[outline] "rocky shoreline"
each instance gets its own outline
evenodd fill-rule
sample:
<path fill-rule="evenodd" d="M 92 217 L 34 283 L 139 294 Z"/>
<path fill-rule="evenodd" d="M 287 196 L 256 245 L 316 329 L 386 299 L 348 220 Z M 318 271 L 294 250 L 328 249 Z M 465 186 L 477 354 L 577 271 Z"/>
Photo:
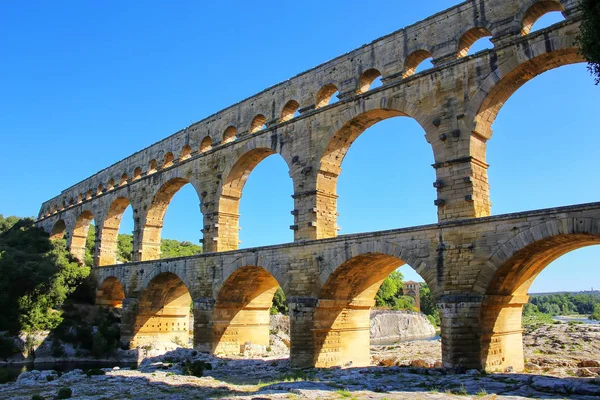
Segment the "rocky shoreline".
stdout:
<path fill-rule="evenodd" d="M 113 399 L 124 398 L 147 399 L 225 398 L 248 399 L 340 399 L 344 398 L 403 399 L 485 398 L 492 399 L 557 398 L 595 399 L 600 396 L 600 326 L 560 324 L 543 326 L 523 336 L 526 347 L 527 371 L 522 373 L 485 374 L 475 370 L 465 371 L 441 369 L 441 344 L 439 340 L 419 341 L 372 347 L 372 366 L 364 368 L 292 370 L 286 357 L 277 354 L 251 360 L 250 355 L 222 358 L 202 354 L 190 349 L 179 349 L 145 359 L 137 370 L 115 368 L 86 374 L 81 369 L 61 374 L 51 371 L 34 371 L 21 374 L 17 382 L 0 385 L 0 399 L 29 399 L 36 394 L 50 399 L 63 387 L 69 387 L 76 399 Z M 201 377 L 188 376 L 190 365 L 200 365 L 204 371 Z"/>

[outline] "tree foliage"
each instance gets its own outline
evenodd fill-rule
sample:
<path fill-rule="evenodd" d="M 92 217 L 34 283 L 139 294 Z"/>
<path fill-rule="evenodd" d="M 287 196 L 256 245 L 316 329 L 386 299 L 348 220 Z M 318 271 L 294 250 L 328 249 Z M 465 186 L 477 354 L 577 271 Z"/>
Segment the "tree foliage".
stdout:
<path fill-rule="evenodd" d="M 588 62 L 588 69 L 594 78 L 596 85 L 600 84 L 600 0 L 582 0 L 581 5 L 583 13 L 583 19 L 580 28 L 580 33 L 577 39 L 581 52 Z"/>
<path fill-rule="evenodd" d="M 32 218 L 22 219 L 14 217 L 5 218 L 0 216 L 0 310 L 0 330 L 7 330 L 15 332 L 21 330 L 30 331 L 51 329 L 57 326 L 62 320 L 60 309 L 66 298 L 89 273 L 89 268 L 79 265 L 67 250 L 63 239 L 52 241 L 42 229 L 35 227 Z"/>
<path fill-rule="evenodd" d="M 202 253 L 202 246 L 194 244 L 188 241 L 180 241 L 168 239 L 161 239 L 161 259 L 189 256 L 197 255 Z M 130 234 L 118 234 L 117 241 L 117 261 L 121 263 L 132 262 L 133 242 L 133 236 Z M 96 229 L 94 225 L 90 225 L 86 241 L 86 251 L 84 260 L 84 264 L 89 267 L 93 266 L 93 259 L 96 237 Z"/>
<path fill-rule="evenodd" d="M 288 307 L 286 297 L 282 289 L 279 287 L 275 293 L 273 298 L 273 302 L 270 311 L 271 314 L 278 314 L 288 315 Z"/>

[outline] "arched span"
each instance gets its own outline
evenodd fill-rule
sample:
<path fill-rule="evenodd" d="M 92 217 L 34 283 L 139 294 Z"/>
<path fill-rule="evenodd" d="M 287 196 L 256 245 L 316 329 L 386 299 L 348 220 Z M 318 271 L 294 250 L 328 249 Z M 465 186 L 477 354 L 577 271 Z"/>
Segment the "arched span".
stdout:
<path fill-rule="evenodd" d="M 600 244 L 600 220 L 592 218 L 567 218 L 559 220 L 543 222 L 518 234 L 495 251 L 478 278 L 479 288 L 483 287 L 485 296 L 481 309 L 481 329 L 482 369 L 504 371 L 509 367 L 518 372 L 524 369 L 522 333 L 522 308 L 529 298 L 527 294 L 530 286 L 541 271 L 559 257 L 571 251 L 587 246 Z M 483 282 L 482 276 L 490 276 Z"/>
<path fill-rule="evenodd" d="M 314 352 L 314 366 L 319 367 L 326 367 L 351 365 L 355 367 L 370 365 L 370 311 L 375 302 L 376 293 L 387 276 L 399 267 L 405 264 L 404 260 L 392 255 L 373 252 L 368 252 L 351 257 L 335 268 L 321 288 L 318 305 L 315 311 L 313 334 Z M 424 271 L 424 265 L 419 268 Z"/>
<path fill-rule="evenodd" d="M 173 348 L 182 346 L 187 347 L 189 342 L 190 320 L 190 307 L 192 299 L 188 288 L 182 279 L 172 272 L 163 272 L 154 276 L 144 287 L 140 294 L 134 325 L 129 338 L 126 334 L 124 340 L 131 342 L 132 346 L 137 347 L 151 344 L 154 348 L 163 348 L 168 350 Z"/>
<path fill-rule="evenodd" d="M 523 8 L 520 13 L 521 27 L 521 35 L 526 35 L 530 33 L 532 28 L 536 21 L 546 14 L 552 12 L 563 12 L 566 10 L 559 0 L 538 0 L 525 6 L 528 8 Z"/>
<path fill-rule="evenodd" d="M 95 304 L 100 306 L 107 307 L 121 308 L 123 300 L 125 297 L 125 292 L 123 286 L 119 280 L 119 279 L 113 276 L 108 277 L 101 283 L 96 292 Z"/>
<path fill-rule="evenodd" d="M 316 189 L 318 197 L 317 204 L 322 204 L 317 215 L 317 238 L 335 237 L 337 233 L 337 185 L 343 160 L 354 141 L 368 128 L 383 120 L 395 117 L 406 116 L 412 116 L 423 127 L 428 127 L 433 133 L 436 129 L 430 126 L 431 122 L 422 115 L 420 111 L 410 104 L 402 100 L 384 99 L 367 99 L 344 113 L 345 118 L 336 121 L 328 135 L 329 139 L 320 143 L 321 148 L 316 150 L 320 157 L 319 168 L 317 172 Z"/>
<path fill-rule="evenodd" d="M 248 343 L 265 347 L 269 346 L 269 331 L 270 311 L 274 294 L 279 286 L 279 282 L 264 268 L 257 266 L 244 266 L 234 271 L 223 283 L 216 298 L 213 317 L 212 347 L 215 354 L 240 354 L 242 346 Z"/>
<path fill-rule="evenodd" d="M 159 259 L 160 257 L 161 235 L 164 219 L 167 209 L 174 195 L 185 185 L 191 183 L 186 179 L 177 177 L 169 180 L 161 186 L 155 194 L 146 214 L 145 222 L 142 228 L 142 237 L 140 249 L 141 255 L 141 261 Z M 197 194 L 197 188 L 195 188 Z"/>
<path fill-rule="evenodd" d="M 243 189 L 250 175 L 257 165 L 266 158 L 277 153 L 272 147 L 257 147 L 244 153 L 236 159 L 234 163 L 223 172 L 224 177 L 219 198 L 218 209 L 218 238 L 217 251 L 233 250 L 237 249 L 239 242 L 238 238 L 239 224 L 239 206 Z M 288 165 L 287 160 L 282 156 Z"/>
<path fill-rule="evenodd" d="M 501 76 L 497 70 L 490 74 L 484 81 L 480 88 L 474 95 L 469 105 L 469 110 L 474 112 L 475 125 L 473 131 L 477 138 L 484 141 L 489 140 L 492 135 L 491 127 L 504 103 L 524 84 L 535 77 L 549 70 L 562 66 L 585 61 L 574 45 L 574 37 L 553 36 L 543 43 L 530 47 L 534 54 L 526 61 L 521 63 L 511 71 Z M 546 52 L 546 48 L 557 49 Z"/>
<path fill-rule="evenodd" d="M 71 235 L 70 248 L 71 253 L 82 263 L 84 262 L 88 232 L 94 217 L 91 211 L 87 210 L 81 212 L 77 218 Z M 94 254 L 94 265 L 97 266 L 97 261 Z"/>
<path fill-rule="evenodd" d="M 575 249 L 600 243 L 600 219 L 592 218 L 566 218 L 555 220 L 547 221 L 531 227 L 515 235 L 503 245 L 496 249 L 487 262 L 485 268 L 480 271 L 473 289 L 482 294 L 515 295 L 526 295 L 530 285 L 537 275 L 549 264 L 557 258 Z"/>
<path fill-rule="evenodd" d="M 65 237 L 66 231 L 66 225 L 64 219 L 60 219 L 56 221 L 52 227 L 50 234 L 50 239 L 54 240 L 57 239 L 62 239 Z"/>
<path fill-rule="evenodd" d="M 124 197 L 118 197 L 110 204 L 101 232 L 100 243 L 99 266 L 113 265 L 117 263 L 117 251 L 118 235 L 122 217 L 126 209 L 131 204 L 128 198 Z"/>

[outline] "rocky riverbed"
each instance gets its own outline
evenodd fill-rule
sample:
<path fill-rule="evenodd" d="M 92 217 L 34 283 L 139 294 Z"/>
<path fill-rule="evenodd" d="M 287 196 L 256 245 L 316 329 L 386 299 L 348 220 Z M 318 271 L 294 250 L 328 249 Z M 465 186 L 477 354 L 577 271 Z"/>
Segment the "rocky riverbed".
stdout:
<path fill-rule="evenodd" d="M 119 369 L 105 369 L 102 375 L 86 374 L 79 369 L 61 375 L 52 371 L 34 371 L 21 374 L 17 382 L 0 385 L 0 399 L 30 399 L 34 394 L 53 399 L 61 388 L 69 387 L 76 399 L 178 399 L 199 398 L 274 399 L 338 399 L 349 398 L 390 399 L 421 399 L 482 398 L 487 399 L 560 398 L 597 399 L 600 395 L 600 326 L 563 324 L 544 326 L 525 334 L 527 373 L 482 374 L 477 371 L 456 371 L 439 368 L 441 356 L 440 341 L 417 341 L 388 346 L 376 346 L 372 348 L 372 366 L 365 368 L 291 370 L 287 359 L 278 354 L 251 360 L 249 354 L 230 358 L 220 358 L 201 354 L 189 349 L 180 349 L 146 359 L 137 370 Z M 195 365 L 206 368 L 202 377 L 183 375 Z"/>

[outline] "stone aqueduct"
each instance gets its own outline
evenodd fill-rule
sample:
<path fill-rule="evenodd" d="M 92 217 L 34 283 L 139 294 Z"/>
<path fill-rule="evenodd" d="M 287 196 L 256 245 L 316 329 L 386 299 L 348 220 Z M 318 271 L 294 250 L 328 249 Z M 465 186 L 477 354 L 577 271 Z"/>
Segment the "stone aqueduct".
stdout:
<path fill-rule="evenodd" d="M 574 249 L 600 242 L 600 203 L 588 204 L 491 217 L 485 143 L 492 137 L 491 125 L 503 104 L 523 83 L 552 68 L 583 61 L 574 44 L 580 19 L 577 0 L 471 0 L 384 37 L 285 81 L 215 114 L 83 180 L 42 205 L 37 223 L 54 237 L 66 236 L 71 253 L 82 259 L 90 221 L 94 220 L 97 232 L 94 273 L 98 283 L 97 304 L 123 306 L 122 339 L 136 344 L 188 334 L 189 307 L 193 300 L 194 347 L 223 354 L 236 353 L 246 341 L 268 345 L 268 310 L 278 285 L 285 291 L 290 309 L 292 366 L 316 366 L 363 365 L 369 362 L 369 310 L 379 285 L 390 272 L 405 263 L 413 267 L 430 286 L 441 314 L 443 359 L 445 366 L 522 370 L 521 312 L 531 282 L 552 260 Z M 347 149 L 364 130 L 382 120 L 397 116 L 414 118 L 420 124 L 433 151 L 436 176 L 438 224 L 343 236 L 336 235 L 336 184 Z M 258 163 L 276 153 L 286 161 L 294 190 L 294 243 L 238 250 L 238 207 L 246 179 Z M 195 188 L 201 205 L 205 255 L 175 259 L 159 259 L 162 221 L 173 194 L 189 182 Z M 122 214 L 130 204 L 134 213 L 134 263 L 116 265 L 116 241 Z M 561 11 L 566 20 L 530 34 L 534 21 L 549 11 Z M 468 56 L 469 47 L 479 38 L 490 36 L 494 48 Z M 415 74 L 417 65 L 430 56 L 434 67 Z M 382 87 L 370 88 L 375 78 L 381 77 Z M 329 103 L 336 91 L 340 101 Z"/>

